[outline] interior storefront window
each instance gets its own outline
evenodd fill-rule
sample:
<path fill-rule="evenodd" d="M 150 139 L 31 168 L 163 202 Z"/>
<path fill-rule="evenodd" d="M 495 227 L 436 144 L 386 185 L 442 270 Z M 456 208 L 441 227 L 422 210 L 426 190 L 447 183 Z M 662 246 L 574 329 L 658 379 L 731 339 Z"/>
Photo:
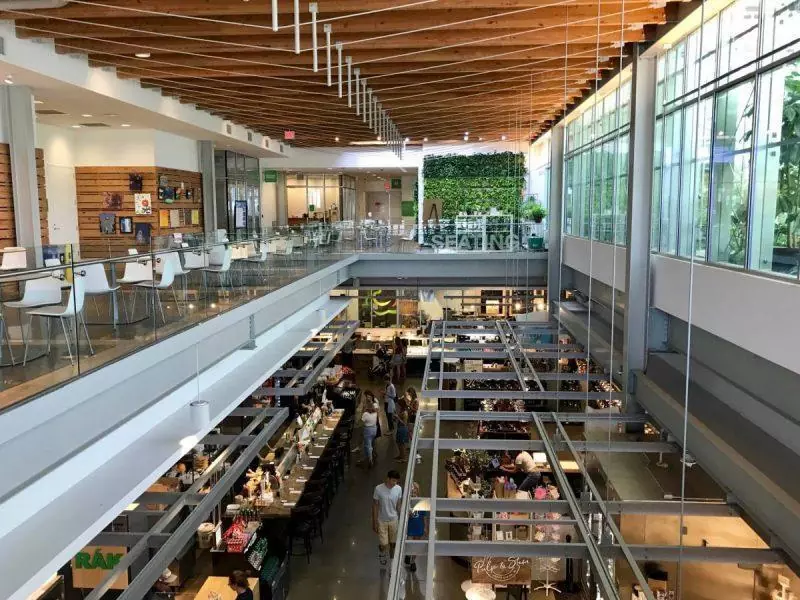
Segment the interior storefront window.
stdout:
<path fill-rule="evenodd" d="M 675 254 L 677 247 L 678 219 L 678 210 L 680 194 L 680 181 L 681 171 L 680 167 L 682 126 L 682 111 L 678 110 L 669 114 L 665 117 L 662 158 L 662 182 L 660 224 L 660 252 Z"/>
<path fill-rule="evenodd" d="M 230 238 L 261 231 L 261 214 L 259 170 L 258 159 L 229 151 L 215 151 L 215 171 L 217 198 L 226 200 L 217 203 L 217 215 L 218 227 L 226 229 Z"/>
<path fill-rule="evenodd" d="M 750 149 L 752 142 L 754 83 L 750 81 L 717 96 L 715 107 L 714 127 L 715 135 L 713 151 L 711 221 L 709 260 L 740 266 L 744 265 L 746 249 L 748 216 L 747 212 L 750 171 Z"/>
<path fill-rule="evenodd" d="M 761 83 L 757 124 L 757 138 L 754 174 L 753 245 L 750 261 L 750 268 L 795 277 L 800 276 L 800 162 L 800 61 L 795 61 L 766 75 Z"/>
<path fill-rule="evenodd" d="M 343 208 L 341 204 L 346 195 L 344 191 L 355 187 L 353 178 L 344 175 L 295 173 L 286 175 L 286 184 L 290 224 L 294 218 L 295 222 L 311 220 L 322 221 L 338 221 L 343 219 Z"/>

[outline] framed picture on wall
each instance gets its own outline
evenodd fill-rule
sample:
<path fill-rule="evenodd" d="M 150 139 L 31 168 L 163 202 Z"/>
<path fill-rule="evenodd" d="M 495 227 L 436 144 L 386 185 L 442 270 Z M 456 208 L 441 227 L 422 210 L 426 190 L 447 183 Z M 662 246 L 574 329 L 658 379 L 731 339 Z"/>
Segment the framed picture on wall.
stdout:
<path fill-rule="evenodd" d="M 140 215 L 150 215 L 152 212 L 152 202 L 150 193 L 136 193 L 134 196 L 135 210 L 135 214 Z"/>
<path fill-rule="evenodd" d="M 103 192 L 102 197 L 102 208 L 106 210 L 121 210 L 123 205 L 123 192 Z"/>
<path fill-rule="evenodd" d="M 129 176 L 129 191 L 136 192 L 141 192 L 143 188 L 143 175 L 136 173 L 130 173 Z"/>
<path fill-rule="evenodd" d="M 104 234 L 114 234 L 116 230 L 116 215 L 113 213 L 99 213 L 99 222 L 100 232 Z"/>
<path fill-rule="evenodd" d="M 151 224 L 147 223 L 135 223 L 135 240 L 137 244 L 146 244 L 150 243 Z"/>
<path fill-rule="evenodd" d="M 119 229 L 120 233 L 125 234 L 129 234 L 133 233 L 133 221 L 132 217 L 119 217 Z"/>

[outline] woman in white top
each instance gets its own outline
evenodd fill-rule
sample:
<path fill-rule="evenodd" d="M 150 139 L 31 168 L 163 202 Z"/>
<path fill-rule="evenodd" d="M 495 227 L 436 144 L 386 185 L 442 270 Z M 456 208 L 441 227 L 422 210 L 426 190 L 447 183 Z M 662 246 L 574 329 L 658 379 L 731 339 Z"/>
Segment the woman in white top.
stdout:
<path fill-rule="evenodd" d="M 363 436 L 363 450 L 365 463 L 371 468 L 375 458 L 374 441 L 377 435 L 378 427 L 378 403 L 368 396 L 365 399 L 365 409 L 362 415 L 361 419 L 364 425 Z"/>

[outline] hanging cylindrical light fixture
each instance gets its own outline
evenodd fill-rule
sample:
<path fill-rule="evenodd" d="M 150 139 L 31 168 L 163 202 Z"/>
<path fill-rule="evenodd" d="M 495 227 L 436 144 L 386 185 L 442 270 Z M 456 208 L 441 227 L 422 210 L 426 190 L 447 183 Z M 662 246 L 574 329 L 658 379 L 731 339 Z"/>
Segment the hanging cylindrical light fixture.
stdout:
<path fill-rule="evenodd" d="M 373 92 L 370 88 L 368 91 L 368 117 L 369 125 L 370 129 L 373 129 Z"/>
<path fill-rule="evenodd" d="M 360 79 L 360 69 L 356 67 L 353 71 L 355 78 L 355 87 L 356 109 L 356 115 L 360 115 L 361 112 L 360 107 L 360 87 L 359 83 Z"/>
<path fill-rule="evenodd" d="M 361 82 L 362 86 L 363 100 L 362 98 L 364 110 L 362 112 L 362 122 L 365 123 L 367 122 L 367 80 L 362 78 Z"/>
<path fill-rule="evenodd" d="M 272 27 L 273 31 L 278 31 L 279 27 L 278 20 L 278 0 L 272 0 Z"/>
<path fill-rule="evenodd" d="M 315 2 L 309 3 L 309 10 L 311 14 L 312 30 L 312 43 L 313 65 L 313 71 L 318 73 L 318 48 L 317 25 L 318 4 Z"/>
<path fill-rule="evenodd" d="M 349 55 L 347 58 L 346 56 L 347 70 L 347 87 L 348 107 L 352 107 L 352 59 Z M 341 47 L 341 44 L 338 45 Z"/>
<path fill-rule="evenodd" d="M 300 0 L 294 0 L 294 36 L 295 48 L 294 50 L 296 54 L 300 54 Z"/>
<path fill-rule="evenodd" d="M 343 81 L 342 52 L 342 43 L 336 43 L 337 55 L 338 86 L 338 97 L 341 98 L 343 97 Z"/>
<path fill-rule="evenodd" d="M 331 33 L 332 29 L 330 23 L 326 23 L 322 27 L 322 29 L 325 33 L 325 57 L 326 61 L 325 63 L 328 73 L 328 87 L 333 86 L 333 66 L 331 63 Z"/>

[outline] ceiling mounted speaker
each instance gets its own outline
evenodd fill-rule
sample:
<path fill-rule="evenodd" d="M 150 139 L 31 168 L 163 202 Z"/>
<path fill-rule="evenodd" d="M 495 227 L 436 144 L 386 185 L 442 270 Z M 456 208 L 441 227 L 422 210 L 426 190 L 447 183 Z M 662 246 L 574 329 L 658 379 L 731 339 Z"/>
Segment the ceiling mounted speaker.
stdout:
<path fill-rule="evenodd" d="M 68 4 L 70 0 L 0 0 L 0 10 L 17 10 L 40 9 L 59 8 Z"/>

